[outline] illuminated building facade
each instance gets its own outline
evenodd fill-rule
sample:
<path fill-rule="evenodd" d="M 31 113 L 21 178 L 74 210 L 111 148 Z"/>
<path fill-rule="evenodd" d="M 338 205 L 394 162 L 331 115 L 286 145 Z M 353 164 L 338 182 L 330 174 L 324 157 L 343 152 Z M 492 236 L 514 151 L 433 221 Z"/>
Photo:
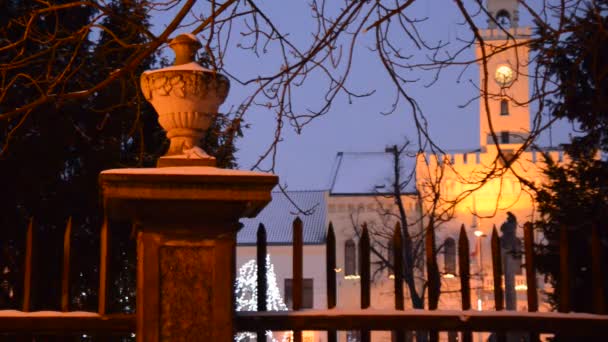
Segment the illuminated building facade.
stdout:
<path fill-rule="evenodd" d="M 479 69 L 480 109 L 479 149 L 468 152 L 422 153 L 417 156 L 416 169 L 417 188 L 421 196 L 423 212 L 427 214 L 426 223 L 431 215 L 446 221 L 436 229 L 437 243 L 440 247 L 439 260 L 443 273 L 442 291 L 449 292 L 460 288 L 457 269 L 453 262 L 456 248 L 452 247 L 457 240 L 460 227 L 464 223 L 469 235 L 474 265 L 471 270 L 475 287 L 480 288 L 473 297 L 475 309 L 493 310 L 490 240 L 493 225 L 497 227 L 498 233 L 509 211 L 516 217 L 518 225 L 516 232 L 519 241 L 523 235 L 523 223 L 537 219 L 533 197 L 528 185 L 543 183 L 544 154 L 560 163 L 564 157 L 562 151 L 555 149 L 532 150 L 528 140 L 530 132 L 529 83 L 529 48 L 527 44 L 530 34 L 530 27 L 519 27 L 518 1 L 514 0 L 487 0 L 487 8 L 494 19 L 488 21 L 487 29 L 480 31 L 484 44 L 477 43 L 476 52 Z M 517 267 L 515 282 L 517 293 L 517 310 L 526 310 L 525 279 L 523 268 Z M 442 294 L 440 308 L 455 309 L 460 307 L 459 296 L 456 291 L 454 295 Z M 433 198 L 438 194 L 440 199 L 433 209 Z M 516 262 L 521 265 L 522 261 L 519 257 Z"/>

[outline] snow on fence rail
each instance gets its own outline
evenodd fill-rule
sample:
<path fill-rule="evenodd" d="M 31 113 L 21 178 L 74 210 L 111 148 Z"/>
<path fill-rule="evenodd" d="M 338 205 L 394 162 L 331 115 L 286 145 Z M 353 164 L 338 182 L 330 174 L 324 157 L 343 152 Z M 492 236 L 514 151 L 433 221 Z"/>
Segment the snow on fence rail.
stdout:
<path fill-rule="evenodd" d="M 28 223 L 26 234 L 24 259 L 23 292 L 21 311 L 11 310 L 0 310 L 0 334 L 42 334 L 65 335 L 92 333 L 103 335 L 112 334 L 126 334 L 133 333 L 136 328 L 136 322 L 135 315 L 119 313 L 108 314 L 107 310 L 108 296 L 109 229 L 107 220 L 102 226 L 100 240 L 101 253 L 100 270 L 100 284 L 98 294 L 98 312 L 70 311 L 69 303 L 70 285 L 69 281 L 70 277 L 72 222 L 71 216 L 67 221 L 63 237 L 63 256 L 62 261 L 60 311 L 37 311 L 31 312 L 32 284 L 32 277 L 34 273 L 33 260 L 34 221 L 31 217 Z"/>
<path fill-rule="evenodd" d="M 539 339 L 539 333 L 549 333 L 603 335 L 608 331 L 608 318 L 604 305 L 604 286 L 600 275 L 593 278 L 593 292 L 595 300 L 595 314 L 565 313 L 570 311 L 569 281 L 562 281 L 559 301 L 560 313 L 538 313 L 538 304 L 533 247 L 532 224 L 524 224 L 524 247 L 526 266 L 528 312 L 503 311 L 502 265 L 498 235 L 494 226 L 491 238 L 493 276 L 496 281 L 494 288 L 495 312 L 480 312 L 471 310 L 471 306 L 468 237 L 462 225 L 458 242 L 458 257 L 462 311 L 430 310 L 404 310 L 401 226 L 396 225 L 392 241 L 395 261 L 394 278 L 395 310 L 370 310 L 370 247 L 368 229 L 363 225 L 359 246 L 361 273 L 361 310 L 356 311 L 336 309 L 336 243 L 333 226 L 329 224 L 326 241 L 326 264 L 327 310 L 300 310 L 303 297 L 303 222 L 297 217 L 293 223 L 293 288 L 292 293 L 293 311 L 283 312 L 267 312 L 265 259 L 267 254 L 266 233 L 264 226 L 260 224 L 257 237 L 257 264 L 262 266 L 258 268 L 257 281 L 258 312 L 235 312 L 236 331 L 256 331 L 259 340 L 263 340 L 266 330 L 294 330 L 293 338 L 296 342 L 302 340 L 301 330 L 327 330 L 328 342 L 337 341 L 337 330 L 361 330 L 361 341 L 370 341 L 370 330 L 392 330 L 396 341 L 405 341 L 405 330 L 427 330 L 431 341 L 438 340 L 438 331 L 462 331 L 462 341 L 472 341 L 472 331 L 494 331 L 499 341 L 506 339 L 506 332 L 514 328 L 529 332 L 531 342 Z M 108 314 L 107 309 L 108 298 L 109 228 L 107 220 L 102 226 L 100 244 L 100 278 L 98 312 L 69 312 L 69 289 L 72 223 L 69 218 L 64 233 L 61 284 L 61 311 L 29 312 L 31 308 L 32 253 L 34 229 L 33 219 L 28 222 L 24 260 L 24 269 L 22 311 L 0 310 L 0 334 L 14 333 L 67 335 L 84 333 L 107 334 L 121 334 L 135 332 L 136 316 L 132 314 Z M 603 266 L 600 254 L 600 243 L 597 227 L 592 227 L 591 251 L 592 259 L 592 274 L 601 275 Z M 567 229 L 562 227 L 560 237 L 560 265 L 561 279 L 569 279 L 568 259 L 569 255 Z M 433 243 L 433 235 L 429 233 L 428 242 Z M 430 282 L 437 281 L 431 277 Z"/>

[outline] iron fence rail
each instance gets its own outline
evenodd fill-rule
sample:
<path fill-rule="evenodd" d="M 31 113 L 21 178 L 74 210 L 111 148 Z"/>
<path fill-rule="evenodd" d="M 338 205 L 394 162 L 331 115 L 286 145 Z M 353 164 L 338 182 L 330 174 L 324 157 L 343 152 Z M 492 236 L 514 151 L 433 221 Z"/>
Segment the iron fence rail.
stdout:
<path fill-rule="evenodd" d="M 403 271 L 400 265 L 402 245 L 401 227 L 397 223 L 392 239 L 394 255 L 399 260 L 394 275 L 395 306 L 392 310 L 371 310 L 370 243 L 367 228 L 363 225 L 359 245 L 359 261 L 361 273 L 361 310 L 349 311 L 336 309 L 337 288 L 336 283 L 336 240 L 333 225 L 329 224 L 326 242 L 327 310 L 300 310 L 303 298 L 303 233 L 304 223 L 297 217 L 293 223 L 293 283 L 292 300 L 294 311 L 282 312 L 265 312 L 267 280 L 263 266 L 258 273 L 258 312 L 235 312 L 235 326 L 237 331 L 254 331 L 262 338 L 265 330 L 294 331 L 294 341 L 302 341 L 302 330 L 323 330 L 328 332 L 328 342 L 337 341 L 337 330 L 360 330 L 362 341 L 369 341 L 371 330 L 392 330 L 396 341 L 404 340 L 404 330 L 425 330 L 430 332 L 430 340 L 438 339 L 437 331 L 462 331 L 463 341 L 472 341 L 471 331 L 491 331 L 497 333 L 498 340 L 504 340 L 506 332 L 514 329 L 530 332 L 532 340 L 538 340 L 538 333 L 581 334 L 592 336 L 604 336 L 608 330 L 608 316 L 604 305 L 605 291 L 602 275 L 606 260 L 602 260 L 597 226 L 592 227 L 590 246 L 593 277 L 592 288 L 595 300 L 594 314 L 569 313 L 570 294 L 568 281 L 562 282 L 559 301 L 561 312 L 539 313 L 534 255 L 532 225 L 528 223 L 524 225 L 524 247 L 527 289 L 528 312 L 503 310 L 502 267 L 501 253 L 495 226 L 491 237 L 495 311 L 471 311 L 471 296 L 468 237 L 465 228 L 461 227 L 458 242 L 458 257 L 462 311 L 430 310 L 404 310 Z M 85 333 L 110 335 L 133 333 L 136 328 L 136 314 L 107 314 L 109 281 L 108 277 L 110 228 L 105 220 L 101 230 L 100 278 L 98 312 L 94 313 L 69 312 L 70 272 L 72 220 L 68 219 L 64 232 L 61 283 L 60 311 L 31 312 L 32 275 L 35 271 L 32 259 L 34 234 L 34 219 L 29 221 L 26 233 L 24 260 L 22 311 L 0 310 L 0 334 L 44 334 L 67 335 Z M 568 259 L 568 230 L 562 226 L 560 235 L 561 253 L 560 265 L 561 279 L 569 279 L 570 273 Z M 267 252 L 266 234 L 264 226 L 259 226 L 257 246 L 257 265 L 264 265 Z M 430 276 L 428 287 L 434 289 L 436 279 Z M 429 244 L 434 244 L 432 233 Z"/>
<path fill-rule="evenodd" d="M 428 311 L 414 310 L 404 310 L 403 285 L 403 271 L 398 260 L 394 272 L 394 289 L 395 305 L 394 310 L 370 310 L 371 277 L 370 242 L 367 227 L 363 223 L 359 244 L 360 294 L 361 310 L 355 312 L 335 309 L 336 303 L 336 241 L 332 222 L 328 228 L 326 243 L 327 310 L 298 310 L 299 306 L 294 305 L 294 311 L 288 312 L 236 312 L 236 326 L 239 331 L 257 330 L 261 328 L 269 330 L 290 330 L 294 332 L 293 337 L 296 342 L 302 340 L 301 330 L 327 330 L 329 341 L 337 341 L 336 330 L 359 330 L 361 341 L 369 341 L 371 330 L 391 330 L 395 341 L 405 340 L 404 330 L 428 330 L 430 341 L 438 341 L 438 331 L 461 331 L 463 341 L 472 341 L 472 331 L 494 331 L 498 341 L 506 341 L 506 332 L 515 330 L 528 332 L 531 341 L 538 341 L 540 333 L 557 333 L 569 335 L 605 336 L 608 329 L 608 317 L 603 303 L 604 289 L 602 274 L 603 268 L 597 227 L 593 226 L 590 246 L 594 276 L 592 285 L 596 303 L 594 307 L 595 314 L 561 313 L 539 313 L 534 255 L 533 227 L 531 223 L 524 224 L 524 254 L 526 258 L 526 276 L 528 312 L 514 311 L 505 311 L 504 300 L 502 259 L 498 233 L 494 225 L 491 236 L 491 253 L 495 311 L 471 311 L 471 302 L 469 238 L 463 224 L 460 229 L 458 241 L 458 257 L 462 311 L 437 310 L 433 305 Z M 303 278 L 301 266 L 303 256 L 302 221 L 297 217 L 293 223 L 293 287 L 301 290 Z M 562 279 L 570 279 L 569 265 L 566 261 L 569 256 L 567 227 L 561 227 L 560 275 Z M 569 312 L 570 294 L 570 282 L 563 282 L 559 299 L 560 311 Z M 397 222 L 392 239 L 392 251 L 402 251 L 401 226 Z M 427 277 L 428 290 L 440 288 L 437 277 Z M 435 245 L 435 234 L 425 234 L 427 248 Z M 292 303 L 301 303 L 302 292 L 293 290 Z M 435 258 L 427 257 L 427 270 L 437 269 Z M 266 251 L 266 241 L 258 239 L 257 251 Z M 258 273 L 258 284 L 267 284 L 266 273 Z M 265 254 L 257 253 L 257 265 L 265 264 Z M 261 224 L 258 229 L 258 237 L 265 236 L 265 227 Z M 258 292 L 258 300 L 266 302 L 266 292 Z M 397 258 L 402 257 L 400 252 L 393 252 Z"/>

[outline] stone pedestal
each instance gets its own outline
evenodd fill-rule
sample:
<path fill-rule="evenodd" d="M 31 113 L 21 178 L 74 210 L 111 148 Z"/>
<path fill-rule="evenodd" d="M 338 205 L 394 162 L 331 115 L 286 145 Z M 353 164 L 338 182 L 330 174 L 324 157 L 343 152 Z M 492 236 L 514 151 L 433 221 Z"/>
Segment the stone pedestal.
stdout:
<path fill-rule="evenodd" d="M 232 341 L 234 332 L 233 327 L 234 303 L 233 285 L 235 277 L 236 234 L 240 227 L 239 218 L 255 216 L 271 199 L 270 192 L 279 180 L 276 176 L 262 173 L 219 169 L 214 167 L 168 167 L 149 169 L 120 169 L 103 171 L 100 178 L 106 212 L 111 218 L 131 220 L 137 224 L 137 341 L 153 342 L 160 341 Z"/>

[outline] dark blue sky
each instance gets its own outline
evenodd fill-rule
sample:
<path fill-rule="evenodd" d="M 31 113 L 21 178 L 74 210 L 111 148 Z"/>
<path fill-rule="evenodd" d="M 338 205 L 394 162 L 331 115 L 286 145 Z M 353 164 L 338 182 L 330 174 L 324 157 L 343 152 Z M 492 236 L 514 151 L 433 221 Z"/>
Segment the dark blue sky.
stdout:
<path fill-rule="evenodd" d="M 287 184 L 290 189 L 322 189 L 326 186 L 336 153 L 340 151 L 382 151 L 386 145 L 401 144 L 407 137 L 414 141 L 417 137 L 409 107 L 402 102 L 394 113 L 387 115 L 380 114 L 389 110 L 395 98 L 395 91 L 375 52 L 370 50 L 374 38 L 371 32 L 363 35 L 358 43 L 350 77 L 346 84 L 353 90 L 361 92 L 375 91 L 373 95 L 365 98 L 353 99 L 351 104 L 344 95 L 337 98 L 328 114 L 313 121 L 298 135 L 286 122 L 282 141 L 278 147 L 276 170 L 282 184 Z M 478 70 L 474 65 L 463 71 L 463 67 L 452 67 L 441 74 L 438 82 L 426 87 L 435 76 L 433 72 L 412 71 L 408 78 L 417 81 L 405 86 L 410 95 L 415 98 L 428 121 L 432 138 L 444 149 L 473 149 L 478 147 L 479 137 L 479 101 L 473 101 L 463 108 L 459 108 L 477 95 Z M 470 33 L 463 26 L 454 3 L 438 0 L 416 1 L 408 10 L 410 17 L 429 18 L 418 26 L 428 43 L 450 42 L 450 50 L 462 47 L 457 38 L 469 38 Z M 246 122 L 252 124 L 238 144 L 240 150 L 237 155 L 240 168 L 249 168 L 273 140 L 276 120 L 273 112 L 261 107 L 250 110 L 245 117 Z M 304 46 L 309 42 L 314 23 L 310 16 L 310 8 L 305 1 L 285 0 L 264 1 L 264 7 L 280 29 L 289 33 L 291 38 Z M 250 53 L 237 52 L 226 57 L 225 62 L 231 73 L 243 78 L 250 77 L 277 69 L 277 52 L 270 47 L 267 54 L 257 57 Z M 318 108 L 327 80 L 312 76 L 294 95 L 295 102 L 303 108 Z M 250 93 L 250 89 L 241 86 L 236 82 L 232 82 L 231 94 L 220 110 L 227 111 L 237 105 Z M 404 36 L 402 47 L 404 54 L 411 50 L 414 60 L 425 61 L 429 52 L 417 49 Z M 567 124 L 553 130 L 553 143 L 563 141 L 567 135 Z M 161 29 L 169 15 L 164 15 L 163 19 L 155 18 L 156 30 Z M 530 23 L 529 17 L 521 10 L 521 26 Z M 548 133 L 541 137 L 540 145 L 548 145 Z M 463 58 L 474 58 L 472 47 Z M 335 5 L 342 2 L 327 1 Z M 240 30 L 237 25 L 233 30 Z M 179 32 L 189 31 L 185 28 Z M 531 112 L 536 110 L 532 105 Z"/>

